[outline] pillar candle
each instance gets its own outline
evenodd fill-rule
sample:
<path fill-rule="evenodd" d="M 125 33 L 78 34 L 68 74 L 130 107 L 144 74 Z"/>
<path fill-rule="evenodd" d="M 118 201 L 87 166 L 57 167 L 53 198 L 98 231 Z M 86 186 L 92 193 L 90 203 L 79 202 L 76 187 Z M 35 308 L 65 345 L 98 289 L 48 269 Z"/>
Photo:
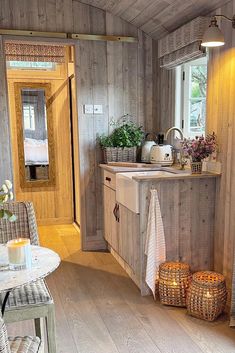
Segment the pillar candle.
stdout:
<path fill-rule="evenodd" d="M 18 269 L 29 268 L 31 265 L 31 257 L 30 240 L 26 238 L 17 238 L 19 239 L 14 239 L 7 242 L 8 255 L 9 265 L 11 269 Z"/>

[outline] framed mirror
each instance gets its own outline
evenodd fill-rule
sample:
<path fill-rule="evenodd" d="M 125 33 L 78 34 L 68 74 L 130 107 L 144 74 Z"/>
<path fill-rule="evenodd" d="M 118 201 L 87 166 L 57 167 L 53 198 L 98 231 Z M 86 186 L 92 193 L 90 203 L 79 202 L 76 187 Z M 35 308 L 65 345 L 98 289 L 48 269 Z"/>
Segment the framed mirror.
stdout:
<path fill-rule="evenodd" d="M 22 188 L 50 186 L 55 185 L 55 165 L 54 150 L 53 127 L 53 119 L 50 99 L 51 95 L 51 83 L 28 83 L 18 82 L 14 84 L 15 94 L 16 113 L 19 162 L 20 184 Z"/>

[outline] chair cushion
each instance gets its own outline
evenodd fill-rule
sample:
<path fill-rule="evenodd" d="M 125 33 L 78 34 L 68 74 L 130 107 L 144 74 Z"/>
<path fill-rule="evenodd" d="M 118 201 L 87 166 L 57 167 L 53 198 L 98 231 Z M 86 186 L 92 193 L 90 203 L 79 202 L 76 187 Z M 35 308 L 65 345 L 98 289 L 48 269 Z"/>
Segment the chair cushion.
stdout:
<path fill-rule="evenodd" d="M 16 336 L 18 337 L 9 337 L 9 341 L 10 345 L 11 353 L 37 353 L 39 350 L 40 344 L 41 342 L 39 338 L 38 337 L 34 337 L 28 336 L 22 337 Z"/>
<path fill-rule="evenodd" d="M 22 286 L 11 291 L 6 304 L 6 311 L 10 310 L 14 310 L 21 307 L 39 305 L 45 304 L 49 304 L 53 302 L 53 300 L 43 279 L 35 282 Z M 0 306 L 2 305 L 6 292 L 0 292 Z"/>

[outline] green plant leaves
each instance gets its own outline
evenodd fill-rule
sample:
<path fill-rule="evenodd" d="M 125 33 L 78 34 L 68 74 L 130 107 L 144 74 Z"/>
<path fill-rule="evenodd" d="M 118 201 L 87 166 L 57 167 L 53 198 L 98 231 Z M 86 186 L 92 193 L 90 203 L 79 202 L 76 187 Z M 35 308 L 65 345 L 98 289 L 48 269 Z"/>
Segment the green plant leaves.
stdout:
<path fill-rule="evenodd" d="M 99 137 L 99 142 L 101 146 L 101 147 L 105 148 L 106 147 L 131 147 L 140 146 L 142 142 L 144 136 L 144 132 L 142 131 L 142 127 L 138 127 L 134 122 L 129 122 L 125 121 L 120 125 L 122 126 L 115 125 L 117 126 L 113 131 L 111 135 L 107 136 L 103 135 Z"/>

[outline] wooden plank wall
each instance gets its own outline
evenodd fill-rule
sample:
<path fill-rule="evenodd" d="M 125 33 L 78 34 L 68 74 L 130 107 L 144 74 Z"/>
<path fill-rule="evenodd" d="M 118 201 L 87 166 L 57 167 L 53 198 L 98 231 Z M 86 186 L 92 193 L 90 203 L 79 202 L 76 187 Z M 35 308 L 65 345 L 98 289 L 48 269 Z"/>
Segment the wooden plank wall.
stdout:
<path fill-rule="evenodd" d="M 4 50 L 2 38 L 0 35 L 0 70 L 1 74 L 0 97 L 0 187 L 6 178 L 12 180 L 12 167 L 11 154 L 10 133 L 10 129 L 8 109 L 7 94 L 7 89 L 6 74 L 5 65 Z"/>
<path fill-rule="evenodd" d="M 161 0 L 105 0 L 81 0 L 81 2 L 95 6 L 108 11 L 113 15 L 118 16 L 134 25 L 147 33 L 156 40 L 174 30 L 183 24 L 188 22 L 199 15 L 206 15 L 213 10 L 230 0 L 214 0 L 210 1 L 206 0 L 186 0 L 169 1 Z"/>
<path fill-rule="evenodd" d="M 80 161 L 74 161 L 80 163 L 81 191 L 81 217 L 83 241 L 83 249 L 96 249 L 105 247 L 102 235 L 103 231 L 102 210 L 101 180 L 98 165 L 101 158 L 100 152 L 97 148 L 96 138 L 98 134 L 109 131 L 109 123 L 112 118 L 116 119 L 125 112 L 130 114 L 149 131 L 155 130 L 156 124 L 156 100 L 152 97 L 156 88 L 153 74 L 157 57 L 153 55 L 156 45 L 148 36 L 128 23 L 91 6 L 83 4 L 74 0 L 52 0 L 48 1 L 26 0 L 12 0 L 10 1 L 1 1 L 0 14 L 0 28 L 27 29 L 46 31 L 59 31 L 98 34 L 104 34 L 133 35 L 139 38 L 139 42 L 130 44 L 124 43 L 86 42 L 78 42 L 75 49 L 76 59 L 76 78 L 79 126 Z M 104 113 L 100 115 L 83 115 L 82 104 L 102 104 Z"/>
<path fill-rule="evenodd" d="M 175 70 L 169 70 L 163 69 L 158 66 L 156 68 L 156 74 L 157 82 L 155 94 L 155 98 L 157 102 L 157 131 L 165 133 L 167 129 L 175 125 Z M 172 136 L 169 137 L 172 138 Z"/>
<path fill-rule="evenodd" d="M 218 140 L 220 149 L 219 158 L 222 164 L 222 174 L 220 186 L 217 193 L 216 227 L 215 230 L 215 270 L 223 273 L 226 277 L 228 286 L 230 287 L 234 262 L 234 254 L 235 238 L 234 234 L 235 226 L 235 219 L 234 215 L 235 205 L 235 83 L 234 79 L 235 75 L 235 32 L 232 28 L 231 23 L 223 20 L 221 23 L 221 29 L 225 36 L 226 45 L 219 49 L 210 50 L 209 61 L 208 96 L 207 113 L 208 131 L 215 131 L 218 136 Z M 215 12 L 230 16 L 235 12 L 235 2 L 234 0 Z M 233 289 L 235 295 L 235 285 Z"/>

